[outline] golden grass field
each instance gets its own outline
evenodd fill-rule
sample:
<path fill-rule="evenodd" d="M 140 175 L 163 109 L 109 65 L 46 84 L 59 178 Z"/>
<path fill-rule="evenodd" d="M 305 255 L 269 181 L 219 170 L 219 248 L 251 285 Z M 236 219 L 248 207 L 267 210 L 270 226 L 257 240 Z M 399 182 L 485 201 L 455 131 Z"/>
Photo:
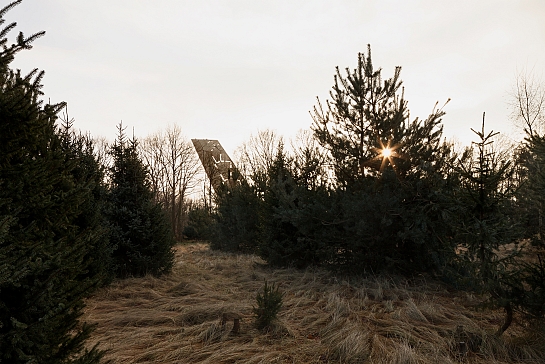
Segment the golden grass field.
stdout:
<path fill-rule="evenodd" d="M 83 320 L 97 325 L 89 344 L 100 343 L 99 347 L 108 351 L 105 358 L 117 363 L 428 363 L 545 363 L 545 333 L 524 327 L 524 322 L 515 322 L 500 339 L 493 335 L 504 316 L 502 312 L 477 310 L 479 299 L 465 292 L 450 292 L 445 286 L 424 277 L 410 280 L 385 276 L 343 279 L 321 269 L 271 269 L 257 256 L 232 254 L 208 250 L 208 245 L 202 242 L 176 246 L 176 263 L 171 274 L 158 278 L 149 276 L 115 281 L 88 300 Z M 263 286 L 264 280 L 277 283 L 284 294 L 284 303 L 277 322 L 269 332 L 260 332 L 254 326 L 252 310 L 256 294 Z M 221 326 L 221 315 L 228 312 L 243 316 L 239 334 L 231 333 L 233 321 Z"/>

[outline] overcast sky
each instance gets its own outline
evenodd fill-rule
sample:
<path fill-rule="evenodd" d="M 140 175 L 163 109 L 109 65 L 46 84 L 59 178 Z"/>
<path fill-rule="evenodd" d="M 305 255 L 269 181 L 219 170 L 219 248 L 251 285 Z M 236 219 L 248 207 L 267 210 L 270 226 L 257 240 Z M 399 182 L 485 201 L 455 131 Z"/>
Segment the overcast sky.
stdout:
<path fill-rule="evenodd" d="M 111 139 L 115 137 L 117 123 L 122 120 L 139 138 L 164 129 L 170 124 L 178 124 L 188 138 L 218 139 L 229 153 L 259 130 L 270 128 L 289 138 L 300 129 L 309 129 L 312 123 L 309 113 L 318 98 L 325 101 L 332 86 L 335 67 L 356 68 L 358 52 L 365 52 L 367 43 L 371 44 L 374 66 L 383 68 L 383 77 L 392 77 L 395 66 L 402 66 L 401 76 L 412 117 L 426 118 L 438 100 L 441 106 L 449 97 L 453 100 L 445 107 L 444 125 L 446 138 L 456 137 L 466 145 L 472 139 L 470 127 L 479 128 L 485 110 L 487 127 L 514 136 L 507 103 L 517 73 L 525 70 L 541 77 L 545 75 L 545 0 L 397 0 L 315 0 L 311 1 L 255 0 L 146 0 L 26 0 L 6 15 L 7 21 L 17 21 L 18 29 L 28 35 L 45 29 L 46 36 L 37 40 L 32 50 L 21 52 L 13 65 L 26 73 L 34 68 L 45 69 L 44 94 L 53 102 L 66 101 L 79 129 Z M 3 7 L 10 1 L 0 0 Z"/>

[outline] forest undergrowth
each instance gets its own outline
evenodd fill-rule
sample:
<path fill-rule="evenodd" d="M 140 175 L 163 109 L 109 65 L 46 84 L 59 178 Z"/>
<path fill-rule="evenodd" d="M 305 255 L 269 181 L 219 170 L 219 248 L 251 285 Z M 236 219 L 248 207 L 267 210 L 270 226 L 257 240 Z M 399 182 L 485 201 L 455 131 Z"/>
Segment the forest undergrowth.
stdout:
<path fill-rule="evenodd" d="M 503 312 L 479 309 L 482 299 L 466 292 L 456 291 L 428 277 L 421 276 L 412 279 L 388 276 L 369 276 L 365 278 L 341 278 L 322 269 L 272 269 L 256 256 L 211 251 L 206 243 L 193 243 L 176 246 L 176 260 L 172 273 L 158 278 L 150 276 L 120 280 L 100 290 L 88 300 L 83 320 L 98 325 L 87 343 L 90 347 L 98 342 L 107 352 L 105 358 L 116 364 L 131 363 L 461 363 L 542 363 L 545 359 L 544 329 L 530 328 L 518 319 L 500 339 L 494 335 L 503 318 Z M 277 321 L 268 332 L 259 331 L 255 326 L 252 310 L 257 292 L 262 288 L 265 280 L 276 283 L 284 294 L 284 302 Z M 221 323 L 222 314 L 236 313 L 242 317 L 239 333 L 232 333 L 233 322 Z"/>

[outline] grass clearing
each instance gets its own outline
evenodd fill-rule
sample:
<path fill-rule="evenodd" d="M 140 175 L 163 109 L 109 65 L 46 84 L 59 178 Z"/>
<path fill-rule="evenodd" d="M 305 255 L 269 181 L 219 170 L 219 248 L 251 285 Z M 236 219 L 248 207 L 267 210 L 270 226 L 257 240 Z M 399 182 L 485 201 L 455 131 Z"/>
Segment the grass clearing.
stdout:
<path fill-rule="evenodd" d="M 106 357 L 114 363 L 409 363 L 543 363 L 545 359 L 545 329 L 524 329 L 517 321 L 500 339 L 493 335 L 504 316 L 501 311 L 477 311 L 474 306 L 479 299 L 464 292 L 450 292 L 442 285 L 424 278 L 409 280 L 402 278 L 380 276 L 363 279 L 345 279 L 321 269 L 271 269 L 257 256 L 232 254 L 208 250 L 208 244 L 195 243 L 176 246 L 176 263 L 172 273 L 159 278 L 149 277 L 120 280 L 96 293 L 88 302 L 83 320 L 98 325 L 88 344 L 100 343 L 100 348 L 108 350 Z M 262 289 L 265 280 L 276 283 L 284 294 L 284 304 L 273 327 L 266 333 L 256 330 L 252 312 L 257 292 Z M 233 320 L 222 323 L 222 314 L 237 313 L 241 318 L 239 334 L 232 334 Z"/>

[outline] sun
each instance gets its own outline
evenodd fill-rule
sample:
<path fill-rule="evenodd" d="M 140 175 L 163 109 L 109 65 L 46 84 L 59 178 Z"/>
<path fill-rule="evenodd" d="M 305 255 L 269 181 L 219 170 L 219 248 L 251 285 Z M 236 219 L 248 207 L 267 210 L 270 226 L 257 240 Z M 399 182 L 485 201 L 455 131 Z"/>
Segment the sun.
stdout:
<path fill-rule="evenodd" d="M 390 148 L 386 147 L 381 150 L 381 154 L 383 158 L 390 158 L 392 156 L 393 152 L 394 151 Z"/>
<path fill-rule="evenodd" d="M 405 158 L 399 152 L 399 148 L 403 145 L 400 143 L 395 145 L 390 139 L 388 142 L 384 142 L 380 139 L 378 139 L 379 147 L 373 148 L 377 154 L 375 158 L 372 158 L 376 161 L 380 161 L 379 171 L 383 171 L 385 167 L 389 164 L 395 171 L 396 168 L 396 160 Z"/>
<path fill-rule="evenodd" d="M 382 159 L 380 170 L 382 172 L 388 163 L 393 167 L 395 168 L 394 161 L 393 162 L 394 152 L 395 148 L 389 146 L 389 144 L 385 145 L 381 142 L 381 148 L 377 151 L 379 151 L 379 155 L 377 157 L 378 159 Z"/>
<path fill-rule="evenodd" d="M 364 163 L 366 165 L 381 172 L 389 165 L 397 172 L 397 161 L 402 159 L 406 159 L 401 150 L 403 143 L 395 143 L 390 139 L 386 142 L 379 138 L 377 138 L 377 147 L 373 147 L 372 150 L 376 153 L 374 157 Z"/>

